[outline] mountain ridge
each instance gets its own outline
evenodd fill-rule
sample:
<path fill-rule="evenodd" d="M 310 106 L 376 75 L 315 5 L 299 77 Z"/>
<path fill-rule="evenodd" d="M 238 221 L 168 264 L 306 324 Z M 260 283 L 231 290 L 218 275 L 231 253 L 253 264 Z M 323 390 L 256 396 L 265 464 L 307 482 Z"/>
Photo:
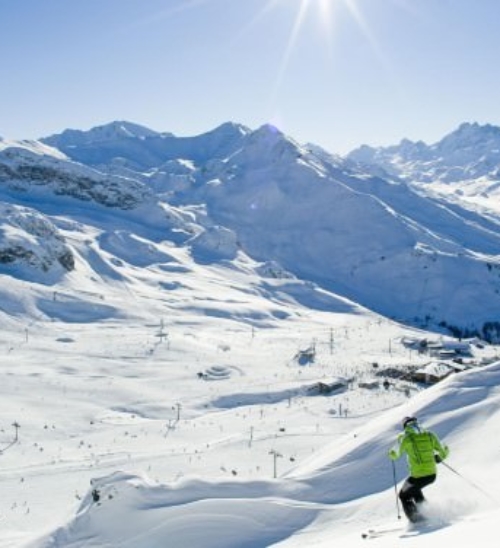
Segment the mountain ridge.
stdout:
<path fill-rule="evenodd" d="M 201 135 L 187 138 L 154 132 L 127 122 L 116 122 L 85 135 L 80 147 L 70 133 L 70 143 L 63 144 L 65 133 L 44 140 L 40 147 L 58 145 L 63 149 L 53 154 L 16 153 L 16 146 L 3 144 L 0 153 L 0 197 L 38 208 L 52 220 L 62 195 L 70 218 L 73 207 L 83 212 L 90 227 L 100 217 L 99 231 L 111 235 L 119 230 L 140 231 L 154 249 L 163 240 L 187 249 L 196 263 L 207 265 L 234 261 L 243 256 L 261 263 L 272 263 L 300 279 L 345 297 L 383 315 L 418 325 L 452 328 L 462 333 L 482 333 L 483 327 L 495 323 L 500 309 L 500 278 L 499 274 L 500 218 L 485 217 L 467 207 L 420 192 L 398 179 L 376 176 L 353 158 L 341 159 L 311 145 L 301 145 L 270 124 L 254 130 L 230 122 Z M 481 132 L 483 128 L 465 125 L 459 129 L 459 135 Z M 156 158 L 159 163 L 145 168 L 145 158 Z M 148 220 L 148 230 L 140 229 L 140 219 Z M 103 135 L 111 145 L 102 149 Z M 409 150 L 414 146 L 405 141 L 402 146 Z M 98 212 L 93 203 L 108 210 Z M 133 219 L 133 228 L 122 223 Z M 102 262 L 107 260 L 97 245 Z M 126 151 L 128 157 L 114 155 Z M 495 138 L 497 131 L 487 128 Z M 123 210 L 118 218 L 113 211 Z M 52 171 L 42 171 L 49 164 Z M 25 202 L 34 193 L 35 199 Z"/>
<path fill-rule="evenodd" d="M 500 172 L 500 127 L 489 124 L 482 124 L 464 122 L 456 129 L 434 144 L 428 145 L 422 141 L 414 142 L 404 138 L 399 144 L 386 147 L 372 147 L 364 145 L 350 152 L 346 158 L 363 165 L 382 168 L 389 174 L 410 182 L 424 183 L 441 182 L 452 184 L 464 182 L 484 177 L 493 181 L 498 179 Z"/>
<path fill-rule="evenodd" d="M 69 130 L 57 135 L 41 138 L 41 142 L 57 148 L 76 161 L 98 167 L 118 159 L 123 163 L 130 162 L 133 166 L 144 170 L 159 166 L 168 161 L 179 158 L 201 162 L 214 158 L 226 157 L 237 145 L 239 136 L 248 133 L 248 129 L 241 125 L 227 122 L 208 132 L 190 137 L 178 137 L 171 133 L 160 133 L 129 122 L 113 122 L 87 131 Z"/>

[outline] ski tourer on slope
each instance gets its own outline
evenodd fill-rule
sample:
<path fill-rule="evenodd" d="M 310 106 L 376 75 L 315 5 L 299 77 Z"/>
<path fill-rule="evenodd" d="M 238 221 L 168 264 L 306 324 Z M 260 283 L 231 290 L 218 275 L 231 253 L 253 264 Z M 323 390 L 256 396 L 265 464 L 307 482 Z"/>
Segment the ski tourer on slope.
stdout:
<path fill-rule="evenodd" d="M 389 458 L 394 461 L 406 453 L 409 470 L 409 476 L 402 485 L 399 495 L 405 515 L 412 523 L 422 519 L 418 507 L 425 499 L 422 489 L 435 481 L 437 473 L 437 464 L 446 458 L 449 453 L 448 447 L 441 443 L 436 434 L 423 428 L 415 417 L 406 417 L 402 424 L 404 432 L 398 436 L 397 445 L 389 451 Z"/>

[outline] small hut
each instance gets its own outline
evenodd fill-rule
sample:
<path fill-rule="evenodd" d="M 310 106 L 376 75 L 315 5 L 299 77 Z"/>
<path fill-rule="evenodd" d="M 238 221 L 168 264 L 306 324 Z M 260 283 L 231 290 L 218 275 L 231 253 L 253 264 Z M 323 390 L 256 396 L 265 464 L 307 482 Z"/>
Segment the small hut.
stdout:
<path fill-rule="evenodd" d="M 432 362 L 412 373 L 412 380 L 425 383 L 426 384 L 434 384 L 445 378 L 456 371 L 450 364 L 442 362 Z"/>

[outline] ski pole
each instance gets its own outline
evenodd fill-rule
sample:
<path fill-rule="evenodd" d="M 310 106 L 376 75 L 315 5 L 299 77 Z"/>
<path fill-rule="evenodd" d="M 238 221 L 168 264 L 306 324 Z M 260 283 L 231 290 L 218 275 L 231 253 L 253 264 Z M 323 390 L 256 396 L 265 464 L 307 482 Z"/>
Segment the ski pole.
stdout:
<path fill-rule="evenodd" d="M 483 489 L 479 486 L 470 480 L 466 478 L 456 470 L 445 462 L 441 460 L 441 464 L 442 464 L 452 472 L 461 478 L 466 482 L 491 500 L 497 503 L 497 500 Z"/>
<path fill-rule="evenodd" d="M 392 465 L 393 475 L 393 481 L 395 494 L 396 498 L 397 516 L 398 520 L 401 519 L 400 509 L 399 504 L 399 499 L 397 489 L 396 469 L 394 461 L 391 461 Z"/>

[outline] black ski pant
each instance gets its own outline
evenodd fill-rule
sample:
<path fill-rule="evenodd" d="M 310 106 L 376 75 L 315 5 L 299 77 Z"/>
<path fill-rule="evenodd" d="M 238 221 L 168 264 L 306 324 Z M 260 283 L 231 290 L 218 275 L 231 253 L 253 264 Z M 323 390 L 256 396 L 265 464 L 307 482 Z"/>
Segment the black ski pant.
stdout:
<path fill-rule="evenodd" d="M 401 501 L 406 516 L 412 521 L 415 519 L 418 513 L 417 505 L 425 500 L 422 489 L 435 481 L 437 475 L 433 474 L 428 476 L 416 478 L 411 476 L 406 479 L 399 493 L 399 497 Z"/>

